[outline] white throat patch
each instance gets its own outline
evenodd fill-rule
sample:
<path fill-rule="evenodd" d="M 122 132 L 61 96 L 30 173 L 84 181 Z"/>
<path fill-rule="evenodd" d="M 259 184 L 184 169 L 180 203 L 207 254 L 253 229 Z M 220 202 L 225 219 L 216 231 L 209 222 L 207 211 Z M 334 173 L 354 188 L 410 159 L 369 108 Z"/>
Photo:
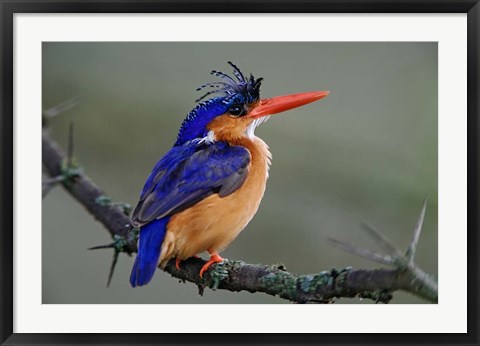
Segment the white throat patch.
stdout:
<path fill-rule="evenodd" d="M 251 139 L 256 136 L 255 135 L 254 131 L 259 125 L 266 122 L 271 117 L 269 116 L 263 116 L 265 117 L 258 118 L 253 121 L 247 128 L 245 134 L 247 137 L 247 138 Z"/>

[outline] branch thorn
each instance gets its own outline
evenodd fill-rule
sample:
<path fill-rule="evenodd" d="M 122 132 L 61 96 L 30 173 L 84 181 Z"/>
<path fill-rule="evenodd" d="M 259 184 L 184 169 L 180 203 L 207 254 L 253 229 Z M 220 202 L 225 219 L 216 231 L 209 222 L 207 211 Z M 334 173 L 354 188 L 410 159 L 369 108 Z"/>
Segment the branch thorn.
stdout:
<path fill-rule="evenodd" d="M 417 220 L 414 230 L 411 242 L 406 252 L 406 256 L 408 261 L 408 265 L 413 265 L 416 249 L 419 239 L 423 224 L 427 205 L 427 197 L 425 197 L 425 198 L 422 205 L 421 211 Z"/>
<path fill-rule="evenodd" d="M 359 256 L 378 263 L 394 266 L 397 265 L 395 261 L 391 256 L 387 255 L 382 255 L 360 247 L 355 246 L 346 242 L 332 238 L 328 238 L 327 241 L 332 245 L 348 253 Z"/>
<path fill-rule="evenodd" d="M 363 228 L 379 245 L 383 247 L 386 252 L 394 257 L 403 257 L 403 255 L 399 249 L 394 245 L 390 242 L 390 240 L 378 231 L 374 226 L 367 222 L 363 222 L 362 224 Z"/>

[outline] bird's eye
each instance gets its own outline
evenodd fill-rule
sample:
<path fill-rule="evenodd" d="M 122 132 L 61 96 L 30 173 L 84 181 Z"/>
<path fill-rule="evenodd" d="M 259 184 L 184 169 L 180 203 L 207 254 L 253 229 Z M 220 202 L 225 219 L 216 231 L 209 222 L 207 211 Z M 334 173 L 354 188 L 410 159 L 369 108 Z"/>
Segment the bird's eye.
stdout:
<path fill-rule="evenodd" d="M 235 116 L 237 117 L 245 114 L 245 107 L 244 109 L 243 105 L 237 104 L 235 105 L 233 105 L 229 108 L 228 113 L 233 116 Z"/>

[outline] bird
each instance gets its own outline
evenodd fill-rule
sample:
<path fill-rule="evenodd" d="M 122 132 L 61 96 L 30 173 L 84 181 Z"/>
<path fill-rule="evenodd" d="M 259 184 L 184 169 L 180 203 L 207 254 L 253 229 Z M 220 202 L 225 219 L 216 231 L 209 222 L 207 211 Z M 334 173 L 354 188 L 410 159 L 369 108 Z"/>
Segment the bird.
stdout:
<path fill-rule="evenodd" d="M 208 91 L 196 100 L 197 105 L 183 120 L 175 142 L 171 148 L 157 163 L 149 175 L 141 192 L 139 201 L 132 215 L 132 224 L 140 229 L 137 242 L 137 253 L 130 277 L 131 287 L 144 286 L 150 282 L 157 268 L 164 268 L 168 261 L 175 258 L 175 265 L 179 270 L 182 261 L 205 252 L 210 253 L 210 258 L 199 271 L 200 278 L 214 264 L 225 260 L 218 254 L 227 247 L 249 223 L 257 211 L 265 191 L 271 160 L 269 148 L 265 142 L 255 135 L 255 129 L 272 115 L 319 100 L 328 95 L 330 91 L 314 91 L 260 99 L 260 87 L 264 78 L 256 78 L 251 74 L 246 77 L 235 64 L 228 60 L 229 65 L 233 70 L 233 76 L 213 69 L 210 73 L 218 80 L 201 85 L 196 91 Z"/>

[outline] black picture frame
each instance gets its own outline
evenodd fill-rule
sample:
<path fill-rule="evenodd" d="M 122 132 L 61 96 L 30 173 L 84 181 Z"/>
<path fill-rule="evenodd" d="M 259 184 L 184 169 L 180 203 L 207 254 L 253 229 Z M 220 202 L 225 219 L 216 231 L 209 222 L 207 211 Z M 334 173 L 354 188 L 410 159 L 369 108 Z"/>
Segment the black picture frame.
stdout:
<path fill-rule="evenodd" d="M 479 268 L 478 261 L 479 240 L 478 235 L 478 175 L 479 121 L 479 42 L 479 29 L 480 7 L 479 0 L 393 0 L 304 0 L 298 1 L 290 0 L 252 1 L 248 0 L 172 1 L 151 0 L 97 1 L 67 1 L 63 0 L 31 1 L 0 0 L 0 6 L 2 27 L 1 58 L 1 140 L 2 154 L 0 159 L 1 191 L 2 200 L 0 213 L 1 227 L 1 310 L 0 340 L 2 345 L 33 344 L 61 344 L 130 345 L 153 344 L 353 344 L 361 345 L 372 344 L 396 344 L 479 345 L 478 330 L 479 309 L 478 292 Z M 464 334 L 222 334 L 215 335 L 205 334 L 28 334 L 13 333 L 13 228 L 13 183 L 14 179 L 13 164 L 13 56 L 14 14 L 19 13 L 225 13 L 229 12 L 244 13 L 467 13 L 468 71 L 468 218 L 468 333 Z M 126 320 L 132 317 L 123 316 Z"/>

